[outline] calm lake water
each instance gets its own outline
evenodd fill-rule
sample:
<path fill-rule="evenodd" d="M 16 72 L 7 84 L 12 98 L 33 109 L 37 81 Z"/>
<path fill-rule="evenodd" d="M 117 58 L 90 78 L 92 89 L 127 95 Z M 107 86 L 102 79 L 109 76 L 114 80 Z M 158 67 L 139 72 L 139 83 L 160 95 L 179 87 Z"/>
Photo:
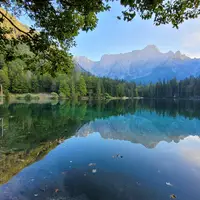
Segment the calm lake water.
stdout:
<path fill-rule="evenodd" d="M 165 200 L 170 199 L 170 195 L 177 199 L 184 200 L 200 200 L 200 102 L 196 101 L 156 100 L 136 100 L 134 101 L 113 101 L 106 103 L 76 103 L 64 102 L 44 104 L 0 104 L 0 200 Z"/>

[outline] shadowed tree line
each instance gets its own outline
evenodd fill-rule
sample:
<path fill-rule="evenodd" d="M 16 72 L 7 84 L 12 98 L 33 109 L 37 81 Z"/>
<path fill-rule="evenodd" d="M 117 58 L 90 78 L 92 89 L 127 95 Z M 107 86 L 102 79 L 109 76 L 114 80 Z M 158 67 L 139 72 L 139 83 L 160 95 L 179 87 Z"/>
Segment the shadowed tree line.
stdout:
<path fill-rule="evenodd" d="M 72 56 L 69 52 L 71 47 L 75 45 L 75 37 L 82 31 L 91 31 L 95 29 L 98 24 L 98 13 L 109 11 L 114 4 L 120 4 L 122 9 L 116 16 L 119 20 L 123 20 L 128 22 L 132 20 L 137 16 L 144 20 L 153 20 L 154 25 L 158 26 L 164 24 L 170 24 L 174 27 L 178 28 L 178 26 L 186 20 L 198 18 L 200 11 L 200 5 L 198 0 L 176 0 L 172 1 L 156 0 L 104 0 L 92 0 L 88 1 L 76 0 L 59 0 L 55 1 L 49 0 L 42 1 L 34 0 L 0 0 L 0 53 L 5 51 L 8 44 L 12 43 L 21 45 L 26 44 L 34 54 L 34 57 L 30 63 L 34 60 L 37 61 L 37 65 L 32 65 L 28 66 L 31 71 L 37 71 L 41 73 L 45 73 L 47 72 L 52 75 L 61 71 L 67 73 L 73 68 Z M 32 21 L 32 26 L 28 27 L 17 21 L 21 16 L 25 16 Z M 8 61 L 12 62 L 12 56 L 9 55 Z M 11 49 L 11 53 L 13 49 L 13 45 Z"/>
<path fill-rule="evenodd" d="M 180 100 L 176 101 L 172 100 L 149 100 L 139 99 L 141 100 L 111 101 L 105 104 L 101 101 L 96 101 L 89 104 L 85 102 L 80 103 L 68 102 L 59 103 L 55 105 L 47 104 L 5 104 L 0 107 L 0 117 L 4 119 L 4 136 L 0 139 L 1 143 L 1 149 L 6 148 L 13 151 L 18 150 L 31 149 L 36 147 L 41 143 L 48 141 L 52 141 L 59 138 L 67 138 L 73 136 L 78 129 L 88 122 L 100 118 L 106 118 L 113 116 L 128 114 L 133 114 L 136 112 L 148 111 L 153 112 L 161 116 L 167 116 L 176 117 L 180 115 L 190 119 L 197 118 L 195 119 L 200 119 L 200 106 L 197 101 L 191 101 Z"/>
<path fill-rule="evenodd" d="M 183 80 L 177 81 L 176 78 L 172 79 L 173 80 L 165 81 L 165 80 L 157 82 L 156 84 L 142 85 L 138 86 L 138 90 L 139 96 L 154 98 L 200 98 L 200 77 L 195 77 L 191 76 Z"/>

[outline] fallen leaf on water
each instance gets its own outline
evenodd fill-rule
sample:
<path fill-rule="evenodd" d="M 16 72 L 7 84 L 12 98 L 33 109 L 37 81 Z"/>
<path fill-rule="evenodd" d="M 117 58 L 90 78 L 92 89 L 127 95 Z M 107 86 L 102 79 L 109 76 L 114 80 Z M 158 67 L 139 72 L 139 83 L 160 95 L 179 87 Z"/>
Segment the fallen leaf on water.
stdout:
<path fill-rule="evenodd" d="M 59 192 L 59 189 L 55 189 L 55 193 Z"/>
<path fill-rule="evenodd" d="M 119 154 L 115 154 L 117 155 L 113 155 L 112 158 L 123 158 L 123 156 Z"/>
<path fill-rule="evenodd" d="M 176 195 L 172 194 L 170 195 L 170 199 L 176 199 L 177 198 Z"/>
<path fill-rule="evenodd" d="M 45 188 L 38 188 L 43 192 L 45 192 Z"/>
<path fill-rule="evenodd" d="M 169 186 L 173 186 L 170 182 L 166 182 L 166 185 Z"/>
<path fill-rule="evenodd" d="M 92 173 L 96 173 L 97 171 L 98 170 L 94 169 L 93 168 Z"/>
<path fill-rule="evenodd" d="M 96 163 L 89 163 L 88 166 L 96 166 Z"/>

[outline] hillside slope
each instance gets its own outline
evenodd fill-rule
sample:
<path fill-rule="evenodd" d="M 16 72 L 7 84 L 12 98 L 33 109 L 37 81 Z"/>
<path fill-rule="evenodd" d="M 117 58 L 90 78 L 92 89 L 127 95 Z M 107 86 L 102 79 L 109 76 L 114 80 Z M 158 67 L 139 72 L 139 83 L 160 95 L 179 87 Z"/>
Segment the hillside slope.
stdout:
<path fill-rule="evenodd" d="M 7 29 L 11 29 L 11 33 L 6 35 L 6 36 L 8 39 L 15 38 L 19 37 L 19 36 L 23 35 L 23 32 L 20 31 L 16 28 L 3 16 L 2 15 L 1 13 L 7 17 L 7 18 L 11 20 L 13 24 L 21 30 L 25 32 L 29 32 L 29 27 L 23 24 L 13 16 L 5 10 L 2 8 L 0 8 L 0 18 L 4 17 L 3 18 L 3 22 L 1 24 L 0 22 L 0 26 L 5 28 Z"/>

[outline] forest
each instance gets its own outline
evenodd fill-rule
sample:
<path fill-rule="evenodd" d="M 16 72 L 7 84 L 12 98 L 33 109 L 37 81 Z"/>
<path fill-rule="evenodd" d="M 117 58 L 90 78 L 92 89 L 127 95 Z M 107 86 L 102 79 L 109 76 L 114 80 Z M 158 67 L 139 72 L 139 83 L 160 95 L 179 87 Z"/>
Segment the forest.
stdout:
<path fill-rule="evenodd" d="M 28 93 L 57 93 L 60 98 L 66 98 L 71 99 L 85 97 L 101 99 L 116 97 L 128 97 L 132 98 L 136 97 L 157 98 L 196 98 L 200 97 L 200 77 L 190 77 L 184 80 L 178 81 L 175 78 L 171 80 L 162 80 L 155 84 L 151 83 L 147 85 L 141 83 L 137 84 L 134 82 L 128 82 L 121 80 L 113 80 L 105 77 L 101 78 L 92 75 L 72 68 L 67 74 L 62 71 L 52 74 L 47 71 L 41 73 L 42 71 L 32 70 L 45 62 L 41 58 L 37 59 L 35 54 L 31 51 L 27 45 L 20 43 L 14 44 L 10 42 L 6 46 L 6 50 L 0 53 L 0 84 L 3 84 L 4 94 L 8 96 L 9 93 L 21 94 Z M 51 68 L 52 63 L 48 63 L 48 67 Z"/>
<path fill-rule="evenodd" d="M 198 98 L 200 95 L 200 77 L 190 77 L 184 80 L 160 80 L 158 83 L 145 85 L 141 83 L 128 82 L 121 80 L 113 80 L 105 77 L 101 78 L 93 76 L 87 73 L 82 73 L 74 68 L 73 57 L 70 53 L 70 48 L 75 45 L 75 38 L 79 33 L 79 31 L 87 31 L 92 30 L 97 26 L 98 22 L 97 14 L 105 11 L 109 11 L 112 5 L 110 1 L 99 1 L 93 0 L 89 3 L 78 0 L 72 1 L 57 1 L 56 7 L 50 0 L 39 2 L 34 0 L 18 1 L 6 1 L 0 1 L 0 83 L 3 87 L 4 95 L 8 98 L 10 93 L 16 94 L 39 93 L 52 93 L 58 97 L 71 99 L 85 97 L 101 99 L 116 97 L 123 97 L 170 98 Z M 197 11 L 199 4 L 192 1 L 181 1 L 179 0 L 166 3 L 165 1 L 155 1 L 151 3 L 147 1 L 134 4 L 130 1 L 121 1 L 121 5 L 125 10 L 118 16 L 118 20 L 131 21 L 136 15 L 140 16 L 144 20 L 153 18 L 154 25 L 170 24 L 174 27 L 178 28 L 179 24 L 190 18 L 197 18 L 199 14 Z M 32 21 L 34 26 L 28 27 L 18 21 L 19 17 L 25 13 Z M 125 9 L 128 5 L 129 9 Z M 171 14 L 173 9 L 173 15 Z"/>

